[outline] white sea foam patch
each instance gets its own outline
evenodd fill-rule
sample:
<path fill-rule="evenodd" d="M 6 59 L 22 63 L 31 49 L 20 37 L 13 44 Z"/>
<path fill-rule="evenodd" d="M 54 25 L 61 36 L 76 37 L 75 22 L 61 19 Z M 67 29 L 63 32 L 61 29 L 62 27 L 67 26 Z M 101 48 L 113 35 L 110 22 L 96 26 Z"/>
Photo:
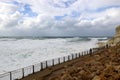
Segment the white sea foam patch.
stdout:
<path fill-rule="evenodd" d="M 97 44 L 98 40 L 97 38 L 86 39 L 85 40 L 81 38 L 67 38 L 45 39 L 11 39 L 5 38 L 7 39 L 0 39 L 0 69 L 0 73 L 3 73 L 17 69 L 31 65 L 42 61 L 51 59 L 67 55 L 73 53 L 80 52 L 88 49 L 92 47 L 96 47 L 96 42 Z"/>

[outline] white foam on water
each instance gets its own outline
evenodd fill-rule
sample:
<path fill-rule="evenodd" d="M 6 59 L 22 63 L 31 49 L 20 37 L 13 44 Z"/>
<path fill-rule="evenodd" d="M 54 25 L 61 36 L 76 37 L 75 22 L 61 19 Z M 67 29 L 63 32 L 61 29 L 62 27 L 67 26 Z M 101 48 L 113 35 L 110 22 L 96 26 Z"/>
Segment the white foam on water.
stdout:
<path fill-rule="evenodd" d="M 61 38 L 45 39 L 41 40 L 37 39 L 10 39 L 8 38 L 0 39 L 0 69 L 0 73 L 4 73 L 10 71 L 25 67 L 31 65 L 32 65 L 39 62 L 47 60 L 52 59 L 63 56 L 73 53 L 80 52 L 86 50 L 90 49 L 88 48 L 96 47 L 96 42 L 97 44 L 98 40 L 97 38 L 91 38 L 91 40 L 89 40 L 83 41 L 85 40 L 80 41 L 79 39 L 83 39 L 81 38 L 75 37 L 77 38 Z"/>

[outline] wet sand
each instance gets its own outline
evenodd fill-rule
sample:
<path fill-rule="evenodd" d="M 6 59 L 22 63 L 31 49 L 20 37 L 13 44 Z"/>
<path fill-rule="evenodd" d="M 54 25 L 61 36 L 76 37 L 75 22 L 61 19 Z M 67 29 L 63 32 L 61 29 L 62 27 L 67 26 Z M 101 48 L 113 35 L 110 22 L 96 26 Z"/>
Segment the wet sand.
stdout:
<path fill-rule="evenodd" d="M 109 48 L 108 48 L 97 51 L 95 54 L 83 56 L 74 60 L 69 61 L 52 67 L 50 67 L 46 69 L 36 73 L 28 76 L 20 80 L 120 80 L 120 45 L 117 45 Z"/>

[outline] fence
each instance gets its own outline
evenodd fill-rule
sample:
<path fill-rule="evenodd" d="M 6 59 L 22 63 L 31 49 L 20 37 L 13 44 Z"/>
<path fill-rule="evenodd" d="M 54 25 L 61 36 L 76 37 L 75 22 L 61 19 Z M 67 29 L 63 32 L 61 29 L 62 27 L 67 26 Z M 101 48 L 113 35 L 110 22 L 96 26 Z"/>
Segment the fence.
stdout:
<path fill-rule="evenodd" d="M 15 80 L 23 78 L 29 75 L 30 74 L 34 74 L 34 73 L 42 70 L 52 66 L 66 62 L 70 60 L 72 60 L 80 57 L 83 56 L 90 54 L 92 54 L 99 50 L 104 49 L 102 48 L 106 48 L 107 47 L 104 47 L 100 48 L 94 48 L 80 53 L 76 53 L 72 54 L 62 57 L 61 57 L 54 59 L 41 62 L 37 64 L 33 65 L 20 69 L 16 70 L 3 74 L 0 75 L 0 80 Z"/>

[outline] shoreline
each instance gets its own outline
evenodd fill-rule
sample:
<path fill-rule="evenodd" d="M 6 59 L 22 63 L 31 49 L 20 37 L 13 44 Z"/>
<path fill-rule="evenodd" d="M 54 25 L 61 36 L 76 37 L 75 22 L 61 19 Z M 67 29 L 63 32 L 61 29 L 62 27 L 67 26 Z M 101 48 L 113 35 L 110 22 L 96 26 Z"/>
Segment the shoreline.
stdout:
<path fill-rule="evenodd" d="M 76 53 L 81 52 L 90 48 L 96 46 L 96 42 L 93 46 L 91 46 L 92 44 L 89 40 L 90 44 L 91 47 L 88 46 L 89 47 L 81 48 L 80 46 L 74 47 L 76 46 L 73 46 L 74 44 L 76 45 L 77 44 L 76 43 L 73 43 L 72 42 L 72 46 L 70 43 L 70 48 L 69 45 L 64 47 L 65 46 L 61 47 L 60 46 L 61 50 L 57 52 L 57 50 L 60 50 L 56 48 L 55 51 L 54 49 L 52 53 L 50 48 L 50 51 L 45 50 L 42 51 L 42 48 L 40 53 L 40 51 L 40 49 L 34 50 L 34 48 L 29 51 L 26 50 L 25 54 L 23 49 L 24 49 L 23 47 L 20 51 L 22 52 L 20 54 L 18 50 L 15 55 L 14 52 L 14 48 L 9 50 L 13 50 L 13 52 L 12 52 L 3 49 L 3 52 L 7 51 L 7 52 L 3 54 L 3 58 L 5 56 L 4 54 L 8 55 L 6 57 L 6 60 L 5 60 L 2 58 L 3 61 L 1 61 L 1 67 L 2 65 L 1 69 L 1 73 L 0 74 L 2 74 L 13 71 L 19 69 L 32 65 L 36 64 L 37 63 L 45 61 L 45 60 L 46 59 L 47 60 L 56 59 L 54 58 L 59 57 L 57 58 L 65 56 L 72 54 L 70 53 Z M 33 56 L 35 51 L 35 53 L 36 54 L 40 56 L 35 56 L 37 55 Z M 82 46 L 86 46 L 89 45 L 84 42 L 82 43 L 84 43 L 87 44 Z M 81 45 L 81 43 L 79 44 L 77 43 L 78 46 L 79 45 Z M 33 58 L 34 58 L 33 60 L 35 61 L 32 61 L 32 57 Z M 7 63 L 4 65 L 4 64 L 6 61 Z M 8 66 L 7 68 L 3 68 L 7 66 Z M 45 56 L 47 54 L 48 54 L 47 57 Z M 51 56 L 52 54 L 52 58 L 50 58 Z M 19 50 L 18 48 L 15 49 Z M 16 46 L 15 46 L 13 47 L 18 47 Z M 42 54 L 43 52 L 43 56 L 42 55 L 41 52 Z M 45 59 L 44 60 L 44 57 L 45 57 Z M 63 47 L 63 51 L 62 49 Z M 33 53 L 32 51 L 34 51 Z M 14 53 L 12 54 L 10 53 Z M 44 56 L 44 54 L 44 52 L 45 54 Z M 43 60 L 42 58 L 42 57 L 43 57 Z M 9 66 L 8 64 L 9 62 Z M 8 54 L 7 53 L 8 51 Z M 29 52 L 31 53 L 28 53 Z M 18 58 L 20 59 L 17 59 Z M 46 53 L 45 52 L 46 51 Z"/>
<path fill-rule="evenodd" d="M 81 57 L 67 62 L 57 65 L 56 65 L 52 67 L 50 67 L 34 74 L 32 74 L 22 79 L 19 80 L 63 80 L 69 78 L 68 80 L 73 80 L 72 78 L 72 74 L 71 76 L 72 72 L 74 75 L 78 73 L 81 73 L 82 74 L 82 78 L 84 74 L 85 77 L 84 78 L 87 78 L 87 76 L 85 76 L 86 74 L 86 72 L 90 74 L 92 74 L 92 75 L 88 75 L 91 76 L 92 76 L 92 77 L 92 78 L 96 78 L 96 77 L 99 78 L 97 77 L 101 78 L 102 77 L 97 75 L 98 74 L 100 74 L 99 70 L 98 72 L 99 69 L 96 70 L 98 71 L 94 72 L 94 74 L 92 72 L 90 73 L 89 69 L 87 70 L 88 69 L 83 69 L 87 66 L 85 65 L 90 66 L 87 68 L 93 67 L 89 65 L 94 65 L 91 63 L 95 63 L 96 67 L 102 64 L 103 65 L 104 65 L 105 70 L 107 67 L 107 66 L 111 65 L 111 62 L 107 60 L 107 58 L 112 57 L 110 56 L 115 56 L 115 55 L 111 53 L 111 51 L 112 49 L 115 53 L 115 50 L 113 50 L 117 47 L 115 46 L 112 46 L 114 47 L 110 47 L 109 49 L 104 48 L 106 49 L 102 49 L 98 51 L 94 54 L 93 53 L 91 57 L 91 55 L 86 55 Z M 104 62 L 105 61 L 107 62 L 105 63 L 99 62 L 102 58 Z M 109 53 L 111 54 L 109 57 Z M 74 80 L 78 80 L 80 79 L 76 79 Z M 118 47 L 120 47 L 120 46 L 116 46 Z M 107 79 L 102 79 L 105 80 Z M 91 80 L 93 79 L 91 79 L 89 79 Z M 106 57 L 106 60 L 105 58 Z M 95 74 L 96 73 L 96 76 Z M 93 77 L 94 76 L 93 75 L 95 76 Z"/>
<path fill-rule="evenodd" d="M 80 61 L 80 60 L 78 60 L 79 58 L 74 60 L 71 60 L 64 63 L 62 63 L 58 65 L 56 65 L 52 67 L 49 67 L 50 68 L 44 69 L 44 70 L 40 71 L 40 73 L 36 72 L 34 74 L 31 75 L 33 75 L 37 73 L 40 74 L 41 76 L 35 76 L 38 77 L 40 80 L 45 80 L 41 78 L 44 78 L 51 74 L 51 73 L 53 73 L 62 69 L 61 68 L 66 68 L 67 67 L 69 68 L 72 64 L 75 64 L 71 62 L 76 62 L 77 63 L 77 61 L 76 60 Z M 90 56 L 89 55 L 82 56 L 84 58 L 85 56 L 88 56 L 88 58 L 90 58 Z M 30 78 L 30 79 L 26 79 L 26 80 L 33 80 Z M 25 78 L 22 78 L 25 79 L 27 76 L 25 76 Z M 19 79 L 22 80 L 22 79 Z M 80 58 L 82 58 L 80 57 Z M 84 61 L 84 59 L 83 60 Z M 99 46 L 100 47 L 100 46 Z M 33 66 L 34 67 L 34 66 Z M 28 75 L 29 76 L 29 75 Z M 47 79 L 46 80 L 47 80 Z"/>
<path fill-rule="evenodd" d="M 21 80 L 119 80 L 120 78 L 120 57 L 119 59 L 120 55 L 119 53 L 120 51 L 120 44 L 115 45 L 117 46 L 112 46 L 108 48 L 104 48 L 100 50 L 99 50 L 93 54 L 92 55 L 88 55 L 82 56 L 79 58 L 63 63 L 56 65 L 52 67 L 50 67 L 41 71 L 30 75 L 24 78 L 20 79 Z"/>

